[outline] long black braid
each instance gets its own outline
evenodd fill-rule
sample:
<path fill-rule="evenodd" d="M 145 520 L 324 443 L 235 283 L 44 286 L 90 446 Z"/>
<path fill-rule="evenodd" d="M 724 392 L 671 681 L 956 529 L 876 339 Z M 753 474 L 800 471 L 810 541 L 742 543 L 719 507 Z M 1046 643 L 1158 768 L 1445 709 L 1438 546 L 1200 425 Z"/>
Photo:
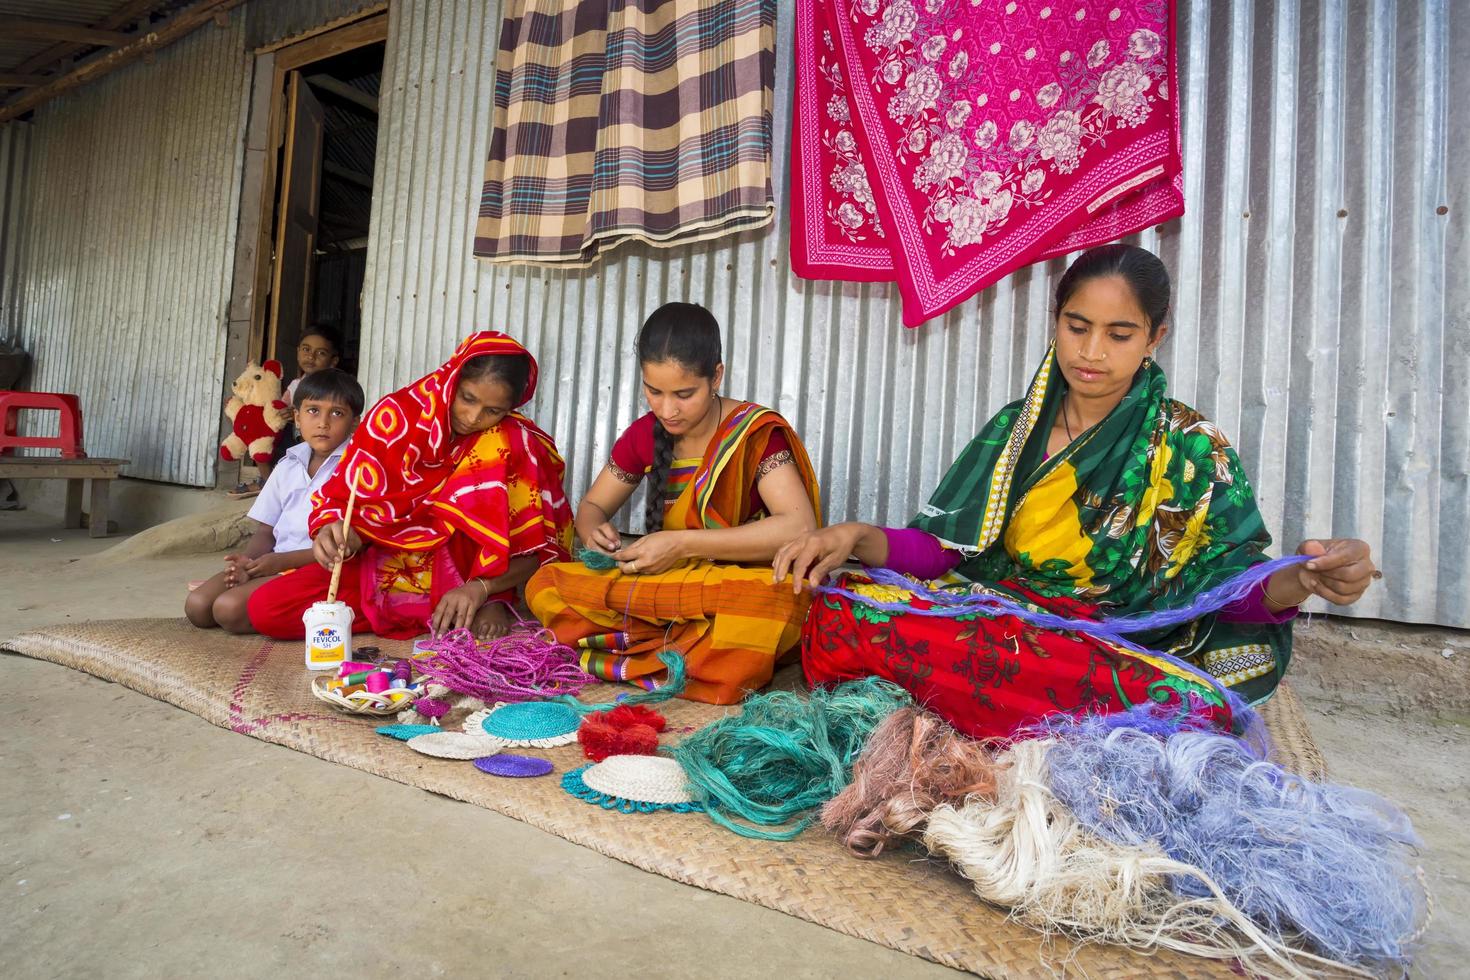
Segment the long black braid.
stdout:
<path fill-rule="evenodd" d="M 662 529 L 664 512 L 664 485 L 668 478 L 673 458 L 673 438 L 664 427 L 655 420 L 654 427 L 654 442 L 653 465 L 646 490 L 645 512 L 644 516 L 645 534 Z"/>
<path fill-rule="evenodd" d="M 637 348 L 640 364 L 675 362 L 695 376 L 712 380 L 723 358 L 719 324 L 708 310 L 695 304 L 675 302 L 665 304 L 648 317 L 639 333 Z M 653 467 L 648 475 L 645 508 L 645 534 L 663 528 L 664 487 L 668 479 L 674 455 L 674 438 L 655 419 Z"/>

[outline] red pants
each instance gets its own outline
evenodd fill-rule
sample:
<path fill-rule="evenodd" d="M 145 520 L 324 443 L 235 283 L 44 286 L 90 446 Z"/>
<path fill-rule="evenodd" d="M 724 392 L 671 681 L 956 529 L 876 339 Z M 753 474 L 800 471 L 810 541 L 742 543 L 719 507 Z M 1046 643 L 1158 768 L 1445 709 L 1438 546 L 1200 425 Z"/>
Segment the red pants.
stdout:
<path fill-rule="evenodd" d="M 259 588 L 249 597 L 247 609 L 251 624 L 259 634 L 282 640 L 305 639 L 303 616 L 314 602 L 325 601 L 332 573 L 317 564 L 311 564 L 279 575 Z M 373 627 L 364 614 L 360 593 L 360 558 L 355 557 L 344 563 L 336 599 L 347 604 L 354 611 L 353 632 L 371 632 Z"/>

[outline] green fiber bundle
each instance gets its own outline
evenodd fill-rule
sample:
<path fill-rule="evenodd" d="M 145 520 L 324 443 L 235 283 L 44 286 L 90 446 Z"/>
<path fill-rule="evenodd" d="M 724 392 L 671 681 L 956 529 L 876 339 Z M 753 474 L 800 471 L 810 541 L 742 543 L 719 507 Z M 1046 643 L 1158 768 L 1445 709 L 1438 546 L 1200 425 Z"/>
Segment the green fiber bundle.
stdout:
<path fill-rule="evenodd" d="M 593 571 L 609 570 L 618 566 L 618 562 L 612 555 L 593 549 L 584 546 L 578 550 L 576 557 L 585 567 Z"/>
<path fill-rule="evenodd" d="M 891 682 L 871 677 L 804 695 L 781 691 L 748 697 L 740 714 L 723 718 L 695 732 L 672 750 L 673 757 L 682 765 L 691 783 L 702 796 L 712 820 L 743 836 L 771 840 L 791 840 L 814 819 L 813 811 L 846 787 L 855 763 L 871 733 L 889 713 L 912 704 L 909 694 Z"/>

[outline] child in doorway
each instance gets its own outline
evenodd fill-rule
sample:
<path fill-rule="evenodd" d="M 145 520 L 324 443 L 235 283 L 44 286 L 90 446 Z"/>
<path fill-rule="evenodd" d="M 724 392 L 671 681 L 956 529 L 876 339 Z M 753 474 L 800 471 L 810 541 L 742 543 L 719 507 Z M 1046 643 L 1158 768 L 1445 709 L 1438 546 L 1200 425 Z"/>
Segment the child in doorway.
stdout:
<path fill-rule="evenodd" d="M 337 334 L 328 327 L 313 324 L 303 333 L 297 348 L 298 376 L 286 386 L 282 398 L 288 406 L 294 407 L 296 392 L 303 379 L 318 371 L 337 367 L 341 359 L 341 345 Z M 239 483 L 230 495 L 236 498 L 250 497 L 262 491 L 274 467 L 278 466 L 289 449 L 302 443 L 303 438 L 295 421 L 290 420 L 278 434 L 270 462 L 260 465 L 260 479 L 253 484 Z"/>
<path fill-rule="evenodd" d="M 297 356 L 299 376 L 287 385 L 285 401 L 294 406 L 294 396 L 297 388 L 305 378 L 316 372 L 331 368 L 337 368 L 341 358 L 341 345 L 337 334 L 331 328 L 314 324 L 304 332 L 297 347 Z"/>
<path fill-rule="evenodd" d="M 312 325 L 302 336 L 297 348 L 298 376 L 287 385 L 284 398 L 288 405 L 294 405 L 295 392 L 303 379 L 318 371 L 337 368 L 341 360 L 341 345 L 337 333 L 326 326 Z M 271 465 L 278 463 L 285 451 L 302 442 L 302 437 L 297 426 L 290 422 L 280 434 Z"/>
<path fill-rule="evenodd" d="M 259 524 L 243 553 L 227 555 L 224 570 L 200 585 L 186 598 L 186 617 L 201 629 L 218 626 L 235 633 L 252 632 L 247 609 L 248 598 L 257 588 L 281 572 L 313 563 L 312 541 L 308 531 L 312 497 L 330 477 L 363 410 L 365 398 L 359 383 L 347 373 L 329 367 L 307 373 L 295 386 L 294 417 L 303 441 L 287 450 L 271 474 L 248 516 Z"/>

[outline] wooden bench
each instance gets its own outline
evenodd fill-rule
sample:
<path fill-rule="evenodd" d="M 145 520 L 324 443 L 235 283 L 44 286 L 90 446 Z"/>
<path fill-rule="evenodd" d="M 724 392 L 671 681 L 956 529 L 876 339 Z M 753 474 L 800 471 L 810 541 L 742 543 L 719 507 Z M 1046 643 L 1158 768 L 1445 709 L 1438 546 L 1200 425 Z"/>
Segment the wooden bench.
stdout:
<path fill-rule="evenodd" d="M 118 469 L 131 461 L 123 459 L 91 458 L 51 458 L 0 456 L 0 479 L 63 479 L 68 482 L 63 526 L 67 528 L 81 527 L 83 481 L 90 481 L 89 535 L 94 538 L 108 536 L 109 481 L 118 478 Z"/>

